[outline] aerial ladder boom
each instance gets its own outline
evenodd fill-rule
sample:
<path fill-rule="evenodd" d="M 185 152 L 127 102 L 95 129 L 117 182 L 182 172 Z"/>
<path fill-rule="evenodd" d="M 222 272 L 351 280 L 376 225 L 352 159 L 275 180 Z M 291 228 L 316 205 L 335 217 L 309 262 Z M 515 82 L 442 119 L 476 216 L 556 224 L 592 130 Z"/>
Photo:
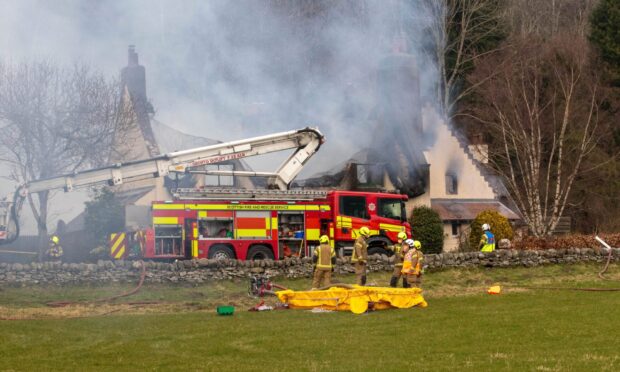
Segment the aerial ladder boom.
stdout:
<path fill-rule="evenodd" d="M 301 129 L 186 150 L 174 152 L 148 159 L 132 161 L 45 179 L 31 181 L 17 188 L 12 201 L 0 201 L 0 244 L 14 241 L 19 236 L 19 211 L 27 194 L 57 189 L 68 191 L 78 188 L 102 184 L 114 186 L 146 179 L 164 177 L 171 173 L 195 173 L 221 175 L 267 177 L 269 187 L 284 190 L 288 189 L 288 186 L 300 172 L 305 164 L 318 150 L 325 138 L 317 128 L 308 128 Z M 296 149 L 275 172 L 228 171 L 222 170 L 204 170 L 205 166 L 290 149 Z"/>

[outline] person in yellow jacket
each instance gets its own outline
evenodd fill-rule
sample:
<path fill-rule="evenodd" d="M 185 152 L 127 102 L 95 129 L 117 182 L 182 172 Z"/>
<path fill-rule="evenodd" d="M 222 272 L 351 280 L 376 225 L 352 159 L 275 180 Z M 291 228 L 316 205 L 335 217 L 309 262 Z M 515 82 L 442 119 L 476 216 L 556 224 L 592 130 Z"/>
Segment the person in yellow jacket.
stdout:
<path fill-rule="evenodd" d="M 50 238 L 49 243 L 48 249 L 47 249 L 46 253 L 50 260 L 60 260 L 64 253 L 62 248 L 60 244 L 60 240 L 58 236 L 53 234 Z"/>
<path fill-rule="evenodd" d="M 423 259 L 423 255 L 421 251 L 421 242 L 408 239 L 406 242 L 405 252 L 402 272 L 406 279 L 407 288 L 412 287 L 410 286 L 420 287 L 421 281 Z"/>
<path fill-rule="evenodd" d="M 479 244 L 479 249 L 480 247 L 481 252 L 493 252 L 495 249 L 495 238 L 494 234 L 490 231 L 490 225 L 486 223 L 482 225 L 483 233 L 482 237 Z"/>
<path fill-rule="evenodd" d="M 404 247 L 408 245 L 404 242 L 407 238 L 407 234 L 404 232 L 399 232 L 397 238 L 397 244 L 387 247 L 387 249 L 394 252 L 394 269 L 393 274 L 390 281 L 390 287 L 396 287 L 398 282 L 402 275 L 402 270 L 404 255 Z M 403 287 L 406 287 L 406 281 L 403 276 Z"/>
<path fill-rule="evenodd" d="M 367 253 L 368 243 L 367 245 L 367 240 L 370 234 L 369 227 L 364 226 L 359 229 L 359 235 L 355 241 L 352 254 L 351 261 L 354 265 L 356 277 L 356 284 L 364 286 L 366 283 L 366 275 Z"/>
<path fill-rule="evenodd" d="M 336 263 L 336 257 L 334 248 L 330 246 L 328 236 L 322 235 L 319 240 L 321 244 L 314 252 L 313 257 L 313 261 L 315 264 L 315 268 L 312 286 L 312 290 L 331 285 L 331 275 Z"/>

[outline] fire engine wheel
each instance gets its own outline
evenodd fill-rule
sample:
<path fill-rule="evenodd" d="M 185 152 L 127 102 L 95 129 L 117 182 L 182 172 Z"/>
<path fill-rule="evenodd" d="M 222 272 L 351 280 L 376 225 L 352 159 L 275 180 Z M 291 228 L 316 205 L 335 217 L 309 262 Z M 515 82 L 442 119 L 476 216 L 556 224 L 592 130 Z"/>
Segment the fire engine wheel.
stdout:
<path fill-rule="evenodd" d="M 234 253 L 232 249 L 226 246 L 222 245 L 216 245 L 218 246 L 214 246 L 209 249 L 208 258 L 211 259 L 219 260 L 230 259 L 234 259 L 235 257 Z"/>
<path fill-rule="evenodd" d="M 249 251 L 248 250 L 247 260 L 255 260 L 274 259 L 274 255 L 272 250 L 266 246 L 258 245 L 259 246 L 255 246 L 251 247 Z"/>
<path fill-rule="evenodd" d="M 368 255 L 381 254 L 381 255 L 386 254 L 386 256 L 389 252 L 384 249 L 380 247 L 376 247 L 369 247 L 367 253 Z"/>

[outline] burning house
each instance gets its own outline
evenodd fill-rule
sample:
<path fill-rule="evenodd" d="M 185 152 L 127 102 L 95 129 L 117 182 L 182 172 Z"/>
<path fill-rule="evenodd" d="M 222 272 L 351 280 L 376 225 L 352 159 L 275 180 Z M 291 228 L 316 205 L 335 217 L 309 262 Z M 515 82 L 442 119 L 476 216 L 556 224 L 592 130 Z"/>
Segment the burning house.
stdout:
<path fill-rule="evenodd" d="M 423 108 L 421 103 L 418 71 L 414 57 L 405 53 L 395 53 L 382 60 L 377 73 L 377 103 L 369 118 L 374 129 L 370 143 L 346 161 L 327 171 L 298 182 L 298 186 L 310 188 L 400 192 L 409 195 L 408 211 L 419 205 L 429 206 L 438 212 L 444 223 L 444 251 L 456 250 L 469 224 L 481 210 L 496 210 L 511 220 L 518 220 L 519 216 L 509 207 L 510 199 L 501 181 L 486 173 L 482 164 L 484 156 L 468 147 L 467 142 L 429 106 Z M 484 146 L 476 146 L 477 151 Z"/>

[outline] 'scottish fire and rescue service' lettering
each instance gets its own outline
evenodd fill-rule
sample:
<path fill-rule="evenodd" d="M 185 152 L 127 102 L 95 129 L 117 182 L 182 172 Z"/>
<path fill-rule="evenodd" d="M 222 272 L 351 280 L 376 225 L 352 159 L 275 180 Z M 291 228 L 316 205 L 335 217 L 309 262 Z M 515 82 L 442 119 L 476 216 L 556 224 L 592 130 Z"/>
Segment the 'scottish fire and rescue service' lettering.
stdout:
<path fill-rule="evenodd" d="M 144 258 L 179 259 L 228 257 L 243 260 L 261 258 L 281 259 L 292 255 L 309 256 L 319 244 L 319 236 L 327 235 L 332 246 L 352 247 L 360 228 L 365 226 L 384 244 L 395 244 L 398 232 L 405 231 L 410 237 L 411 229 L 409 223 L 379 215 L 376 206 L 380 200 L 400 200 L 402 209 L 407 199 L 405 195 L 365 192 L 331 191 L 323 196 L 306 200 L 236 200 L 208 199 L 167 202 L 154 202 L 152 206 L 152 217 L 153 227 L 145 231 L 145 241 Z M 364 197 L 369 215 L 365 218 L 341 215 L 342 205 L 352 196 Z"/>

